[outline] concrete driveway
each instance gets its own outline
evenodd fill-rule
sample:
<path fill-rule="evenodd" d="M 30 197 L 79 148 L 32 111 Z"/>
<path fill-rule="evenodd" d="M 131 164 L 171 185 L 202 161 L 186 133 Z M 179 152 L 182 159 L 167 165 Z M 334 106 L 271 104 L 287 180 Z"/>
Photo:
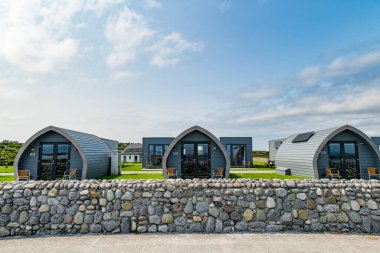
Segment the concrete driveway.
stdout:
<path fill-rule="evenodd" d="M 115 253 L 124 252 L 131 252 L 135 253 L 142 252 L 167 253 L 174 252 L 186 253 L 191 252 L 221 253 L 240 252 L 279 252 L 283 253 L 288 252 L 343 252 L 347 253 L 352 252 L 364 252 L 368 253 L 373 252 L 380 253 L 380 236 L 368 235 L 317 234 L 278 233 L 276 234 L 264 233 L 266 234 L 171 234 L 163 235 L 159 234 L 135 235 L 102 235 L 80 236 L 53 237 L 35 238 L 15 238 L 0 240 L 0 252 L 24 253 L 27 252 L 51 253 L 70 252 L 74 253 L 89 252 Z"/>

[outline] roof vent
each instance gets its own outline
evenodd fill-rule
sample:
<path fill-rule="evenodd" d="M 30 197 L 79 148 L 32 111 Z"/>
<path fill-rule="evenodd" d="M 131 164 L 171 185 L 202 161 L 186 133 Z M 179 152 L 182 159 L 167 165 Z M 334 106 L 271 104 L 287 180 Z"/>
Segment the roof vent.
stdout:
<path fill-rule="evenodd" d="M 292 143 L 305 142 L 306 142 L 316 133 L 314 132 L 306 132 L 308 133 L 303 133 L 299 134 L 293 139 Z"/>

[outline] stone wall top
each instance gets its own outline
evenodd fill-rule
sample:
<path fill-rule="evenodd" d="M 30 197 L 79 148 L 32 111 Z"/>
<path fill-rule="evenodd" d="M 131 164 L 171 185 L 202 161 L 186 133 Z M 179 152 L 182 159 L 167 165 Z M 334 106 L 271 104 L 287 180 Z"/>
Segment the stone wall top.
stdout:
<path fill-rule="evenodd" d="M 315 179 L 303 180 L 255 179 L 189 179 L 185 180 L 181 179 L 169 180 L 84 180 L 80 181 L 74 180 L 39 181 L 21 182 L 6 182 L 0 183 L 0 190 L 21 189 L 59 189 L 63 188 L 68 189 L 100 189 L 117 188 L 122 187 L 128 189 L 154 189 L 158 190 L 162 187 L 162 190 L 177 188 L 198 189 L 245 188 L 286 188 L 290 189 L 294 188 L 301 189 L 320 188 L 355 189 L 359 188 L 364 189 L 380 189 L 380 180 L 333 180 L 323 179 L 319 180 Z"/>

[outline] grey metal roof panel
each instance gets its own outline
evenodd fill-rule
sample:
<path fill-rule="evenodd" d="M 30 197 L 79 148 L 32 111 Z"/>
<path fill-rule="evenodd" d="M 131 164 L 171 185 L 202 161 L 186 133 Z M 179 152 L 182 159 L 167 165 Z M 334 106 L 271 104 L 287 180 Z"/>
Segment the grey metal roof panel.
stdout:
<path fill-rule="evenodd" d="M 88 160 L 88 163 L 94 156 L 94 154 L 99 155 L 103 155 L 108 157 L 108 155 L 112 149 L 111 148 L 104 140 L 95 135 L 76 131 L 62 128 L 58 128 L 60 129 L 66 133 L 74 140 L 75 140 L 82 149 Z"/>
<path fill-rule="evenodd" d="M 140 143 L 132 143 L 128 145 L 122 152 L 123 155 L 141 155 L 143 152 L 142 144 Z"/>

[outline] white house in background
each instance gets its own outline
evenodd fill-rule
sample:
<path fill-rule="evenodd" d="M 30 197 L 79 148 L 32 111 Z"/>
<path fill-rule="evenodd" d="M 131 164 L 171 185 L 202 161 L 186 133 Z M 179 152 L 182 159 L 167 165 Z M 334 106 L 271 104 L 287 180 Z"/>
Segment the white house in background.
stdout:
<path fill-rule="evenodd" d="M 141 162 L 142 160 L 142 153 L 143 155 L 142 148 L 142 144 L 140 143 L 131 143 L 122 151 L 121 156 L 121 161 L 124 162 Z"/>

